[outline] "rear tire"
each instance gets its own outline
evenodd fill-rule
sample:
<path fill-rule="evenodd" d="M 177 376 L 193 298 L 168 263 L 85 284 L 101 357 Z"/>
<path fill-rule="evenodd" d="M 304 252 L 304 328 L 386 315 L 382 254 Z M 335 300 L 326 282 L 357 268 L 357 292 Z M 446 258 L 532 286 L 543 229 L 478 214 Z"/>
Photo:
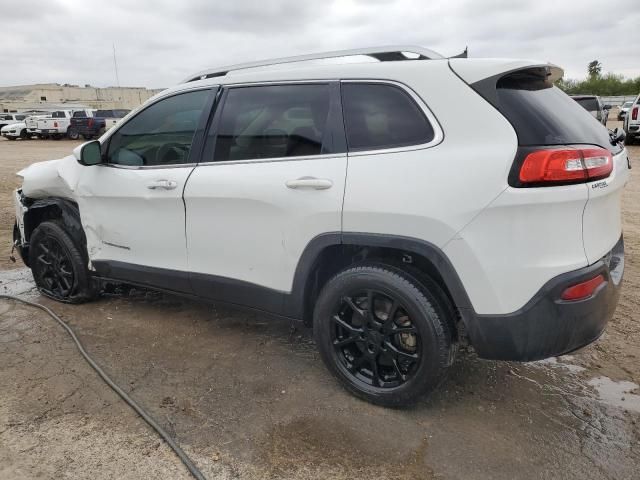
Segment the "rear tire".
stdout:
<path fill-rule="evenodd" d="M 67 131 L 67 137 L 72 140 L 76 140 L 79 138 L 79 134 L 77 130 L 75 128 L 71 127 L 69 127 Z"/>
<path fill-rule="evenodd" d="M 372 403 L 385 406 L 404 406 L 412 404 L 440 385 L 453 361 L 455 350 L 454 337 L 451 326 L 454 319 L 452 307 L 440 289 L 432 282 L 420 282 L 404 271 L 387 265 L 363 265 L 340 272 L 324 286 L 315 305 L 314 316 L 314 336 L 324 363 L 345 388 L 355 395 Z"/>
<path fill-rule="evenodd" d="M 77 244 L 57 221 L 44 221 L 32 232 L 29 249 L 29 262 L 36 285 L 42 294 L 59 301 L 67 303 L 82 303 L 94 299 L 98 292 L 96 285 L 88 270 L 85 258 Z"/>
<path fill-rule="evenodd" d="M 29 138 L 29 137 L 28 133 L 26 129 L 23 129 L 20 133 L 20 138 L 23 140 L 28 140 Z"/>

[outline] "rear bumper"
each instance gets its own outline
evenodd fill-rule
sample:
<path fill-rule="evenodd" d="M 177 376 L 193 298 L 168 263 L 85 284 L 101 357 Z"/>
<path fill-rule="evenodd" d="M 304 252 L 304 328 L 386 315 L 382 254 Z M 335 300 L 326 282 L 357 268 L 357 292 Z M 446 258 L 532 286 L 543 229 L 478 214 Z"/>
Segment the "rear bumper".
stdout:
<path fill-rule="evenodd" d="M 79 134 L 84 135 L 89 135 L 96 136 L 100 129 L 99 128 L 83 126 L 73 126 L 73 125 L 69 128 L 74 128 Z"/>
<path fill-rule="evenodd" d="M 462 312 L 471 342 L 480 357 L 488 359 L 524 361 L 538 360 L 571 352 L 595 341 L 602 333 L 608 321 L 613 315 L 618 301 L 624 268 L 624 244 L 622 237 L 607 255 L 593 265 L 558 276 L 548 282 L 542 288 L 523 308 L 511 314 L 497 315 L 479 315 Z M 592 296 L 583 300 L 568 302 L 560 299 L 562 292 L 568 287 L 577 283 L 594 277 L 602 273 L 607 281 L 598 288 Z"/>

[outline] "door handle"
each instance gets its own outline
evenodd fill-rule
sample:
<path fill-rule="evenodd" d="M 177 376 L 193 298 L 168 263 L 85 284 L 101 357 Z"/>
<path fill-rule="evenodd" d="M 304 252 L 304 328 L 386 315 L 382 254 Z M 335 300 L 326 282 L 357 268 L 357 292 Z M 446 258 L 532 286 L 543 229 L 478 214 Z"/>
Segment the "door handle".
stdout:
<path fill-rule="evenodd" d="M 288 188 L 293 189 L 306 188 L 318 190 L 322 190 L 331 188 L 333 184 L 332 180 L 312 177 L 302 177 L 294 180 L 288 180 L 285 184 Z"/>
<path fill-rule="evenodd" d="M 153 190 L 158 189 L 171 190 L 176 188 L 177 186 L 177 182 L 172 180 L 157 180 L 147 184 L 147 188 Z"/>

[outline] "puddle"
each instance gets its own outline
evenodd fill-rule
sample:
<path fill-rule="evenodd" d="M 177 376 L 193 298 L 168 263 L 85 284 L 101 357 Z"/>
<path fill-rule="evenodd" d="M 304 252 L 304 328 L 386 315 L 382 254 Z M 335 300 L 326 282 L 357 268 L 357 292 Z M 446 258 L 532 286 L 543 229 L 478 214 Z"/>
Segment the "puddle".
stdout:
<path fill-rule="evenodd" d="M 546 359 L 534 362 L 532 362 L 533 365 L 544 366 L 549 366 L 553 368 L 562 368 L 574 374 L 579 373 L 585 370 L 585 368 L 581 366 L 569 363 L 565 363 L 565 361 L 570 361 L 575 357 L 568 355 L 567 356 L 557 357 L 553 357 Z"/>
<path fill-rule="evenodd" d="M 619 407 L 631 411 L 640 413 L 640 394 L 630 393 L 640 388 L 637 384 L 627 381 L 616 382 L 605 376 L 589 379 L 588 384 L 596 389 L 600 401 L 608 405 Z"/>

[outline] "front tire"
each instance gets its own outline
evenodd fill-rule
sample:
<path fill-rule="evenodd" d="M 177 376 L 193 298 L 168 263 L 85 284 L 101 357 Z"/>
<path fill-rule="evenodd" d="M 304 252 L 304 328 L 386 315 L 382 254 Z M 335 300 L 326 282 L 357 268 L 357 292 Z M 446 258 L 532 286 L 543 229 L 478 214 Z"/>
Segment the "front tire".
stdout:
<path fill-rule="evenodd" d="M 329 369 L 350 392 L 367 401 L 384 406 L 406 406 L 414 403 L 441 383 L 453 359 L 455 351 L 454 338 L 451 326 L 454 318 L 452 307 L 436 284 L 427 280 L 420 282 L 402 270 L 384 265 L 363 265 L 340 272 L 325 285 L 318 298 L 314 313 L 314 335 L 322 358 Z"/>
<path fill-rule="evenodd" d="M 84 256 L 76 243 L 60 224 L 54 221 L 44 221 L 32 232 L 29 249 L 29 262 L 36 285 L 42 294 L 59 301 L 69 303 L 81 303 L 95 298 L 97 291 L 88 269 Z"/>

